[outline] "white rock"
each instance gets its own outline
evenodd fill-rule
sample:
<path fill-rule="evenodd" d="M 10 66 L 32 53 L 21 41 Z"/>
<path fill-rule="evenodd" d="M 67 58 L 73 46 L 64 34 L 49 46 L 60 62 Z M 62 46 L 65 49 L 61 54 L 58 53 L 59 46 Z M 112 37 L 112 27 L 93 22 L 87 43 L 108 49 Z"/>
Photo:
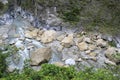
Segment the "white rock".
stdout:
<path fill-rule="evenodd" d="M 6 33 L 2 35 L 3 39 L 4 39 L 8 38 L 8 34 Z"/>
<path fill-rule="evenodd" d="M 90 43 L 91 43 L 91 39 L 87 37 L 85 37 L 84 40 L 85 42 Z"/>
<path fill-rule="evenodd" d="M 20 41 L 18 40 L 15 44 L 17 48 L 23 48 L 25 46 L 21 43 L 24 41 Z"/>
<path fill-rule="evenodd" d="M 84 52 L 86 53 L 87 54 L 88 54 L 92 51 L 88 50 Z"/>
<path fill-rule="evenodd" d="M 81 62 L 83 60 L 80 58 L 75 61 Z"/>
<path fill-rule="evenodd" d="M 13 44 L 16 43 L 16 40 L 14 39 L 10 41 L 9 40 L 9 44 Z"/>
<path fill-rule="evenodd" d="M 75 65 L 76 64 L 74 59 L 67 59 L 66 61 L 65 59 L 65 64 L 68 65 Z"/>
<path fill-rule="evenodd" d="M 10 67 L 9 65 L 7 69 L 8 71 L 9 72 L 13 72 L 15 69 L 15 67 L 14 67 L 10 65 Z"/>

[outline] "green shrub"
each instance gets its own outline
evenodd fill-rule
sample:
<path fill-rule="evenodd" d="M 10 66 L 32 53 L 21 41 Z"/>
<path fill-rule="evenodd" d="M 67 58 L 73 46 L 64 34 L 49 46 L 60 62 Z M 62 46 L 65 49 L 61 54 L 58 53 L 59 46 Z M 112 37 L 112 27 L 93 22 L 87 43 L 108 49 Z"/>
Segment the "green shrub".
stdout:
<path fill-rule="evenodd" d="M 4 48 L 4 50 L 0 50 L 0 78 L 8 75 L 8 72 L 6 71 L 7 67 L 8 60 L 7 62 L 6 58 L 9 57 L 18 51 L 18 49 L 13 45 L 5 45 Z"/>
<path fill-rule="evenodd" d="M 1 1 L 0 3 L 0 9 L 1 11 L 4 7 L 4 5 Z"/>
<path fill-rule="evenodd" d="M 4 76 L 5 76 L 6 72 L 7 65 L 6 64 L 6 60 L 5 60 L 7 56 L 7 55 L 2 53 L 2 50 L 0 50 L 0 78 Z"/>
<path fill-rule="evenodd" d="M 26 80 L 119 80 L 119 78 L 118 77 L 120 74 L 118 74 L 118 76 L 114 76 L 114 74 L 117 74 L 115 73 L 113 74 L 114 68 L 113 70 L 103 69 L 99 69 L 87 68 L 84 70 L 79 71 L 79 72 L 74 69 L 74 67 L 66 67 L 68 68 L 62 67 L 58 67 L 54 65 L 48 64 L 43 64 L 40 71 L 34 71 L 33 69 L 29 68 L 25 68 L 20 74 L 17 72 L 16 72 L 9 74 L 9 76 L 5 78 L 2 79 L 7 80 L 23 80 L 21 79 Z"/>
<path fill-rule="evenodd" d="M 7 10 L 7 5 L 4 5 L 1 1 L 0 4 L 0 14 L 1 14 Z"/>
<path fill-rule="evenodd" d="M 54 65 L 51 65 L 46 64 L 42 65 L 42 68 L 39 73 L 40 73 L 41 77 L 42 80 L 49 80 L 49 78 L 52 78 L 50 80 L 70 80 L 76 76 L 76 70 L 72 67 L 64 68 L 66 67 L 58 67 Z"/>
<path fill-rule="evenodd" d="M 118 78 L 113 75 L 113 73 L 108 70 L 104 69 L 98 69 L 94 70 L 94 69 L 89 68 L 84 71 L 80 71 L 77 76 L 78 77 L 76 77 L 72 80 L 118 80 Z"/>
<path fill-rule="evenodd" d="M 116 43 L 113 41 L 109 41 L 108 44 L 113 47 L 116 47 Z"/>

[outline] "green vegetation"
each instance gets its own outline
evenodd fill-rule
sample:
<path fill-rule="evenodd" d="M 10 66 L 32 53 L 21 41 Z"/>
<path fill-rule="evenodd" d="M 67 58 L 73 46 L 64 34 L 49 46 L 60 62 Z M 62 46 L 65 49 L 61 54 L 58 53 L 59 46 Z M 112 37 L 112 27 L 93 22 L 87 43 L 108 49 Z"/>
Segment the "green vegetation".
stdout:
<path fill-rule="evenodd" d="M 39 5 L 43 7 L 43 9 L 50 7 L 49 8 L 56 6 L 54 7 L 57 7 L 57 12 L 59 13 L 59 17 L 61 17 L 64 21 L 68 22 L 73 25 L 75 26 L 77 23 L 81 23 L 82 27 L 83 25 L 85 29 L 89 31 L 94 30 L 98 25 L 99 29 L 97 29 L 101 32 L 105 32 L 109 33 L 114 34 L 118 33 L 120 29 L 120 3 L 119 5 L 120 1 L 118 0 L 103 0 L 105 1 L 97 0 L 63 0 L 65 1 L 59 0 L 37 0 L 33 1 L 29 0 L 24 0 L 26 1 L 21 1 L 21 3 L 22 7 L 28 10 L 34 11 L 35 13 L 35 8 L 38 8 L 38 4 Z"/>
<path fill-rule="evenodd" d="M 120 30 L 120 0 L 103 0 L 105 1 L 97 0 L 9 0 L 9 4 L 18 5 L 22 7 L 22 8 L 31 12 L 33 12 L 33 14 L 36 14 L 43 11 L 44 12 L 46 8 L 50 8 L 55 7 L 57 8 L 57 13 L 59 14 L 58 16 L 62 18 L 65 22 L 68 22 L 74 26 L 76 26 L 76 24 L 82 24 L 76 27 L 78 27 L 82 25 L 87 31 L 95 30 L 97 26 L 98 28 L 98 30 L 103 33 L 117 34 Z M 1 8 L 3 8 L 3 5 L 1 5 Z M 39 10 L 40 5 L 41 7 Z M 37 16 L 39 16 L 38 14 Z"/>
<path fill-rule="evenodd" d="M 1 1 L 0 3 L 0 9 L 1 11 L 4 7 L 4 5 Z"/>
<path fill-rule="evenodd" d="M 120 53 L 114 53 L 116 54 L 112 54 L 113 60 L 117 62 L 115 63 L 119 63 L 120 61 Z"/>
<path fill-rule="evenodd" d="M 4 55 L 1 49 L 0 52 L 0 78 L 4 76 L 5 76 L 6 72 L 7 71 L 5 71 L 7 67 L 6 62 L 6 60 L 5 60 L 7 56 L 5 53 Z"/>
<path fill-rule="evenodd" d="M 7 70 L 6 72 L 7 67 L 7 63 L 8 63 L 6 60 L 6 58 L 16 53 L 18 50 L 14 45 L 6 45 L 5 47 L 4 45 L 4 50 L 0 50 L 0 78 L 6 76 L 7 74 Z"/>
<path fill-rule="evenodd" d="M 0 14 L 1 14 L 7 11 L 8 7 L 8 4 L 6 4 L 4 5 L 1 1 L 0 4 Z"/>
<path fill-rule="evenodd" d="M 108 44 L 113 47 L 116 47 L 116 45 L 115 41 L 111 40 L 113 41 L 109 41 Z"/>
<path fill-rule="evenodd" d="M 29 68 L 25 68 L 23 72 L 19 74 L 17 71 L 13 73 L 11 73 L 6 77 L 1 79 L 6 80 L 23 80 L 21 79 L 26 80 L 119 80 L 119 78 L 118 77 L 113 75 L 113 73 L 108 70 L 103 69 L 99 69 L 95 70 L 91 68 L 88 68 L 82 71 L 77 72 L 73 67 L 67 67 L 69 68 L 62 67 L 58 67 L 54 65 L 50 64 L 43 64 L 41 70 L 39 71 L 34 71 L 33 69 Z"/>

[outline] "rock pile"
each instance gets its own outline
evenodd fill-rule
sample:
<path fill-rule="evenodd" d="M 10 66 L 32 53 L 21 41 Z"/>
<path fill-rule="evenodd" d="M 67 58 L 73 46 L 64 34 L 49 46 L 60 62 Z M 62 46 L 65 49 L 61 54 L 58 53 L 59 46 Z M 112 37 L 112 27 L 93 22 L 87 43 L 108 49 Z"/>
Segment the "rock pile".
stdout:
<path fill-rule="evenodd" d="M 81 64 L 83 66 L 93 66 L 98 68 L 107 66 L 106 65 L 106 64 L 117 65 L 120 63 L 120 49 L 115 47 L 110 46 L 109 43 L 109 42 L 114 40 L 110 39 L 107 39 L 103 38 L 103 35 L 99 33 L 95 34 L 97 33 L 83 34 L 82 32 L 80 33 L 69 32 L 63 31 L 48 30 L 42 29 L 37 29 L 32 27 L 24 28 L 22 27 L 19 29 L 13 28 L 12 26 L 8 25 L 10 26 L 4 26 L 0 27 L 0 45 L 2 45 L 5 43 L 12 45 L 16 45 L 20 50 L 24 54 L 20 54 L 20 56 L 25 58 L 26 57 L 30 56 L 31 62 L 30 64 L 36 66 L 37 66 L 45 62 L 49 62 L 52 58 L 53 59 L 52 63 L 56 65 L 63 66 L 70 65 L 74 65 L 78 67 L 79 68 L 81 68 Z M 59 59 L 60 60 L 55 60 L 53 58 L 55 58 L 56 56 L 53 57 L 53 54 L 56 54 Z M 20 31 L 20 29 L 22 29 L 24 30 Z M 16 31 L 19 30 L 18 32 Z M 10 28 L 12 27 L 12 29 Z M 13 33 L 14 31 L 14 35 Z M 48 48 L 49 47 L 51 48 Z M 13 70 L 13 67 L 12 68 Z"/>

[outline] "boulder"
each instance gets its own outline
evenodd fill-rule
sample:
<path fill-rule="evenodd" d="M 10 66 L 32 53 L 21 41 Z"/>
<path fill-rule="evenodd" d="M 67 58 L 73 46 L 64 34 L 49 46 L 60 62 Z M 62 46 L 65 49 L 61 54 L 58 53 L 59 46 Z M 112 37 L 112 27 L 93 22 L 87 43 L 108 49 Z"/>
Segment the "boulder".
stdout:
<path fill-rule="evenodd" d="M 112 36 L 111 36 L 107 34 L 105 36 L 105 34 L 101 36 L 102 38 L 103 39 L 107 41 L 112 41 L 113 40 Z"/>
<path fill-rule="evenodd" d="M 97 47 L 94 45 L 90 44 L 88 48 L 88 49 L 92 51 L 96 49 Z"/>
<path fill-rule="evenodd" d="M 84 40 L 85 42 L 90 43 L 91 43 L 91 39 L 87 37 L 85 37 Z"/>
<path fill-rule="evenodd" d="M 96 42 L 97 46 L 104 47 L 108 46 L 107 45 L 107 42 L 106 42 L 102 39 L 98 39 Z"/>
<path fill-rule="evenodd" d="M 73 34 L 70 34 L 62 40 L 62 45 L 65 47 L 71 47 L 69 46 L 73 45 Z"/>
<path fill-rule="evenodd" d="M 38 32 L 38 36 L 41 36 L 44 32 L 44 30 L 39 30 Z"/>
<path fill-rule="evenodd" d="M 97 55 L 97 53 L 93 52 L 92 52 L 88 54 L 92 57 L 96 57 Z"/>
<path fill-rule="evenodd" d="M 62 41 L 65 37 L 65 35 L 61 35 L 57 37 L 58 42 L 59 41 Z"/>
<path fill-rule="evenodd" d="M 25 31 L 25 37 L 30 38 L 32 38 L 33 37 L 31 31 Z"/>
<path fill-rule="evenodd" d="M 50 59 L 52 54 L 52 50 L 49 48 L 40 48 L 36 50 L 32 53 L 31 53 L 30 57 L 31 61 L 31 65 L 38 65 L 44 62 L 49 61 L 49 59 Z"/>
<path fill-rule="evenodd" d="M 31 32 L 33 37 L 36 37 L 38 34 L 39 31 L 40 33 L 39 29 L 33 29 L 35 30 L 31 30 L 33 31 Z"/>
<path fill-rule="evenodd" d="M 117 49 L 113 47 L 109 47 L 105 52 L 106 57 L 110 60 L 116 63 L 119 63 L 120 61 L 120 54 L 117 50 Z"/>
<path fill-rule="evenodd" d="M 41 42 L 46 43 L 52 42 L 56 37 L 56 31 L 52 30 L 47 30 L 49 31 L 45 31 L 42 35 L 41 38 Z"/>
<path fill-rule="evenodd" d="M 77 45 L 81 51 L 84 51 L 88 49 L 88 44 L 85 42 L 80 42 L 82 43 L 78 43 L 78 45 Z"/>
<path fill-rule="evenodd" d="M 44 30 L 39 30 L 37 36 L 36 35 L 36 40 L 40 41 L 41 39 L 42 34 L 44 33 Z"/>
<path fill-rule="evenodd" d="M 3 40 L 4 39 L 7 39 L 8 38 L 8 34 L 6 33 L 2 35 Z"/>
<path fill-rule="evenodd" d="M 116 53 L 116 48 L 112 47 L 109 47 L 105 52 L 106 56 L 109 56 L 115 53 Z"/>
<path fill-rule="evenodd" d="M 105 63 L 111 65 L 116 65 L 116 63 L 111 61 L 108 59 L 107 60 L 106 58 Z"/>
<path fill-rule="evenodd" d="M 10 66 L 7 67 L 7 71 L 9 72 L 13 72 L 15 69 L 15 67 L 10 65 Z"/>
<path fill-rule="evenodd" d="M 26 30 L 28 31 L 25 31 L 25 37 L 30 38 L 36 38 L 39 30 L 37 29 L 35 29 L 31 31 Z"/>

